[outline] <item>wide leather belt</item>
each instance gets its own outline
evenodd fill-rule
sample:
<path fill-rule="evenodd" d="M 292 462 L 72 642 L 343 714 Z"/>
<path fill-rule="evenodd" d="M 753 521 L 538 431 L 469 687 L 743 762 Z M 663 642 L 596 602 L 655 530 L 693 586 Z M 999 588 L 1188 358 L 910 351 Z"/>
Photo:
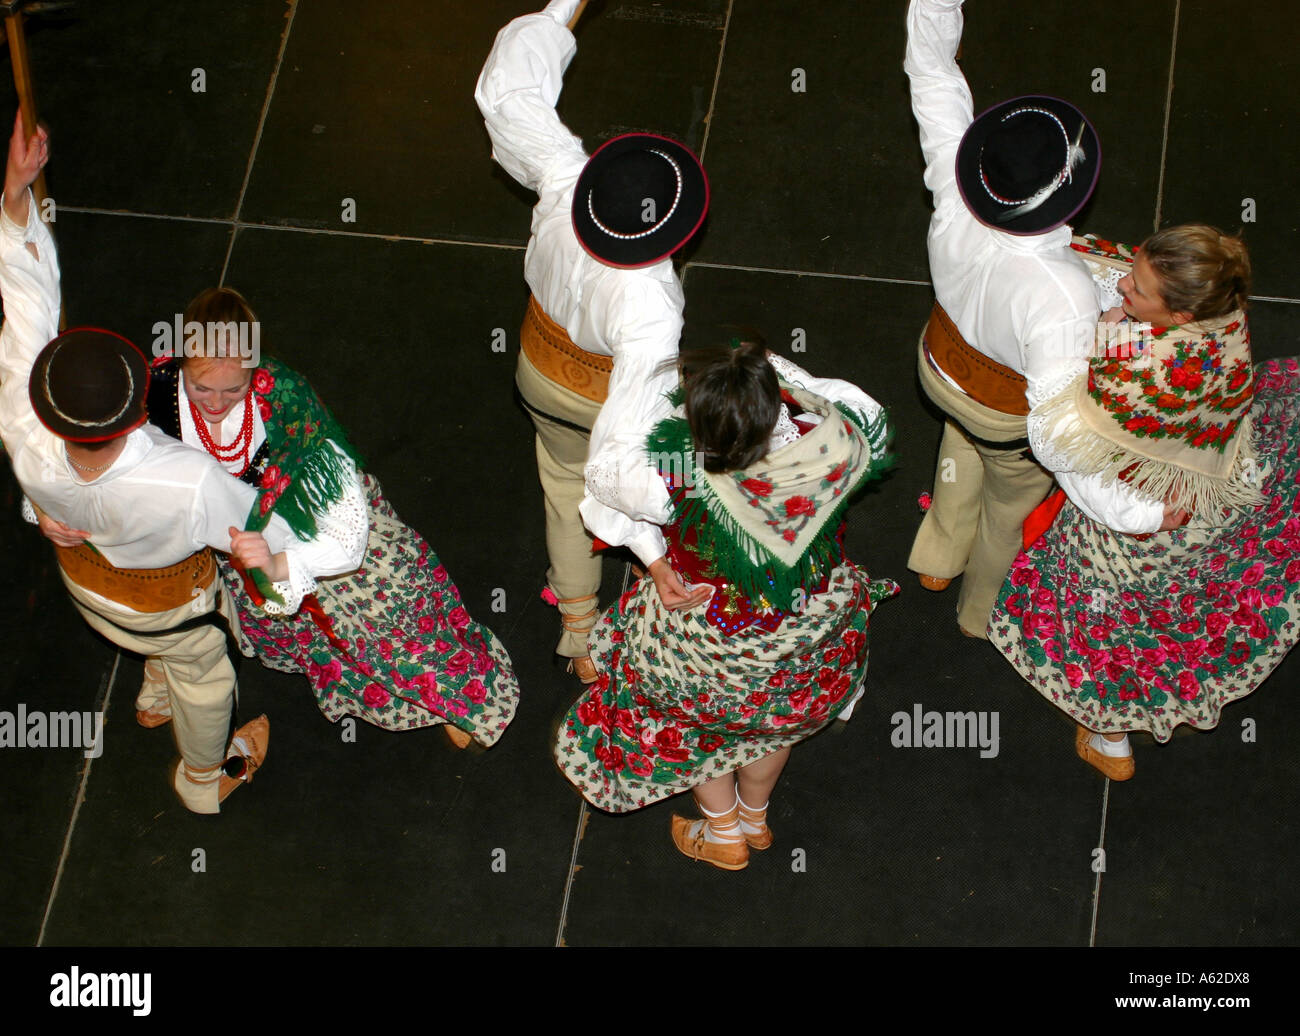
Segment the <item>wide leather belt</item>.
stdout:
<path fill-rule="evenodd" d="M 927 358 L 940 371 L 956 382 L 971 399 L 993 410 L 1016 416 L 1028 416 L 1030 409 L 1025 395 L 1027 382 L 1023 375 L 981 353 L 966 343 L 958 330 L 941 306 L 936 301 L 924 337 L 924 347 Z"/>
<path fill-rule="evenodd" d="M 563 328 L 551 319 L 531 295 L 521 331 L 521 349 L 538 372 L 548 379 L 569 389 L 589 400 L 603 404 L 607 397 L 610 374 L 613 369 L 613 358 L 585 351 L 572 342 Z"/>
<path fill-rule="evenodd" d="M 195 590 L 206 590 L 215 579 L 217 568 L 213 551 L 205 548 L 174 565 L 157 569 L 121 569 L 114 566 L 89 545 L 84 543 L 76 547 L 55 547 L 59 563 L 67 577 L 80 587 L 139 612 L 152 614 L 173 610 L 195 599 Z"/>

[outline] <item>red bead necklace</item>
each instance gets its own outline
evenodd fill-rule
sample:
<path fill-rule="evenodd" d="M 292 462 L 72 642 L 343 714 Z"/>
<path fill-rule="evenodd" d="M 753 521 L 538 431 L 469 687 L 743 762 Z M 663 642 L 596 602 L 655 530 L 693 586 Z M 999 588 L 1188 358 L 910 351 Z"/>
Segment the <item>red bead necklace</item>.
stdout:
<path fill-rule="evenodd" d="M 206 451 L 224 464 L 241 460 L 243 462 L 239 470 L 231 473 L 236 477 L 242 476 L 249 466 L 251 445 L 253 438 L 253 409 L 250 391 L 244 398 L 244 414 L 240 430 L 231 443 L 224 445 L 217 444 L 209 432 L 207 422 L 198 408 L 193 402 L 189 401 L 190 411 L 201 442 Z"/>

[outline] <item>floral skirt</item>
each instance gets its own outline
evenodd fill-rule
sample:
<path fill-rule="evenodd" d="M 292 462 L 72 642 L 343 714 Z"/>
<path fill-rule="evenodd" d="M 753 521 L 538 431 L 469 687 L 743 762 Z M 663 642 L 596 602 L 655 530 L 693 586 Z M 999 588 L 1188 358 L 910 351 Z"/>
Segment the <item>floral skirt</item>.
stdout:
<path fill-rule="evenodd" d="M 1250 693 L 1271 673 L 1300 636 L 1300 374 L 1295 359 L 1259 364 L 1252 410 L 1264 503 L 1253 511 L 1233 513 L 1221 527 L 1195 523 L 1172 532 L 1132 536 L 1115 533 L 1087 518 L 1067 501 L 1052 528 L 1014 562 L 990 623 L 990 638 L 1018 671 L 1047 698 L 1089 729 L 1104 732 L 1147 730 L 1163 743 L 1182 722 L 1201 729 L 1217 726 L 1224 705 Z"/>
<path fill-rule="evenodd" d="M 833 571 L 826 591 L 810 597 L 803 613 L 787 615 L 775 633 L 751 626 L 729 637 L 704 620 L 705 609 L 666 611 L 649 578 L 623 596 L 599 621 L 588 643 L 602 673 L 567 714 L 560 727 L 554 754 L 562 771 L 593 805 L 611 812 L 628 812 L 725 774 L 811 736 L 835 718 L 855 696 L 867 674 L 869 614 L 875 602 L 898 592 L 896 583 L 873 580 L 847 562 Z"/>
<path fill-rule="evenodd" d="M 362 479 L 368 505 L 369 537 L 361 568 L 352 573 L 320 580 L 314 595 L 320 608 L 312 608 L 309 598 L 293 617 L 268 616 L 252 603 L 241 576 L 225 561 L 220 569 L 236 604 L 242 629 L 241 649 L 275 670 L 306 675 L 322 711 L 332 722 L 349 715 L 395 731 L 451 722 L 487 746 L 495 742 L 512 719 L 518 703 L 519 686 L 507 652 L 490 630 L 471 620 L 450 577 L 424 539 L 398 519 L 376 480 L 363 472 Z"/>

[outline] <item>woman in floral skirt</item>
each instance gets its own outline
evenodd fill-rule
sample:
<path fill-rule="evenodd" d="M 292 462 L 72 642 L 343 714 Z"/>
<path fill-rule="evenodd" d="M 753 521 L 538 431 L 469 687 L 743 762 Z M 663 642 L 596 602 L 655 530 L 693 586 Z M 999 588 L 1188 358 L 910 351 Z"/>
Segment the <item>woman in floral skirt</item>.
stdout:
<path fill-rule="evenodd" d="M 494 744 L 511 720 L 518 702 L 518 684 L 507 652 L 491 631 L 471 620 L 448 573 L 425 540 L 397 517 L 375 478 L 358 470 L 358 457 L 342 429 L 302 376 L 268 356 L 254 370 L 240 364 L 249 341 L 231 338 L 259 325 L 248 303 L 232 288 L 203 291 L 185 310 L 185 326 L 203 328 L 205 342 L 175 343 L 176 357 L 154 365 L 148 399 L 149 419 L 170 435 L 214 455 L 231 473 L 262 490 L 245 531 L 235 537 L 236 555 L 249 563 L 246 568 L 223 558 L 220 569 L 240 615 L 242 651 L 274 669 L 306 675 L 322 712 L 333 722 L 349 714 L 393 731 L 441 724 L 455 745 Z M 320 571 L 340 571 L 337 559 L 351 557 L 352 572 L 316 581 L 310 571 L 279 571 L 257 532 L 273 513 L 281 514 L 307 545 L 307 565 L 321 558 Z M 171 718 L 161 671 L 147 662 L 136 715 L 143 726 L 159 726 Z"/>
<path fill-rule="evenodd" d="M 1207 730 L 1218 724 L 1224 706 L 1256 689 L 1296 642 L 1300 602 L 1295 587 L 1300 575 L 1300 376 L 1294 359 L 1252 366 L 1246 315 L 1250 268 L 1243 242 L 1204 225 L 1188 225 L 1160 231 L 1145 243 L 1119 286 L 1125 304 L 1103 316 L 1096 355 L 1076 384 L 1042 406 L 1037 415 L 1056 426 L 1081 471 L 1124 479 L 1137 489 L 1187 513 L 1187 523 L 1170 531 L 1136 536 L 1118 534 L 1092 521 L 1067 501 L 1047 531 L 1016 559 L 990 625 L 991 639 L 1029 682 L 1077 721 L 1076 752 L 1110 779 L 1127 780 L 1136 769 L 1126 732 L 1143 729 L 1164 743 L 1180 723 Z"/>
<path fill-rule="evenodd" d="M 847 711 L 866 679 L 868 618 L 875 602 L 898 591 L 891 581 L 874 581 L 842 555 L 842 513 L 853 491 L 887 467 L 885 416 L 876 402 L 846 382 L 817 379 L 754 343 L 683 357 L 679 407 L 651 436 L 646 448 L 664 477 L 664 493 L 644 506 L 664 524 L 670 551 L 654 565 L 671 565 L 686 584 L 713 587 L 708 604 L 682 609 L 666 608 L 649 578 L 623 596 L 600 620 L 589 642 L 602 673 L 568 713 L 559 730 L 555 756 L 564 773 L 593 805 L 611 812 L 629 811 L 692 788 L 703 820 L 672 817 L 672 841 L 684 854 L 730 871 L 746 867 L 750 849 L 764 849 L 773 841 L 765 820 L 769 797 L 792 747 Z"/>

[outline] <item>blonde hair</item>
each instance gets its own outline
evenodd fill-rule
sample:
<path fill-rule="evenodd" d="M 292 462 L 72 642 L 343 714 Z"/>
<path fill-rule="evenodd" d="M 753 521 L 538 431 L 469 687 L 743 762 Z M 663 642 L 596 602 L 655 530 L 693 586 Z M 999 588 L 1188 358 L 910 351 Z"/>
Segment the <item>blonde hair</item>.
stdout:
<path fill-rule="evenodd" d="M 1197 320 L 1213 319 L 1247 307 L 1251 277 L 1249 253 L 1243 240 L 1206 224 L 1185 224 L 1164 229 L 1151 236 L 1141 247 L 1141 252 L 1159 278 L 1161 298 L 1170 312 L 1188 312 Z"/>

